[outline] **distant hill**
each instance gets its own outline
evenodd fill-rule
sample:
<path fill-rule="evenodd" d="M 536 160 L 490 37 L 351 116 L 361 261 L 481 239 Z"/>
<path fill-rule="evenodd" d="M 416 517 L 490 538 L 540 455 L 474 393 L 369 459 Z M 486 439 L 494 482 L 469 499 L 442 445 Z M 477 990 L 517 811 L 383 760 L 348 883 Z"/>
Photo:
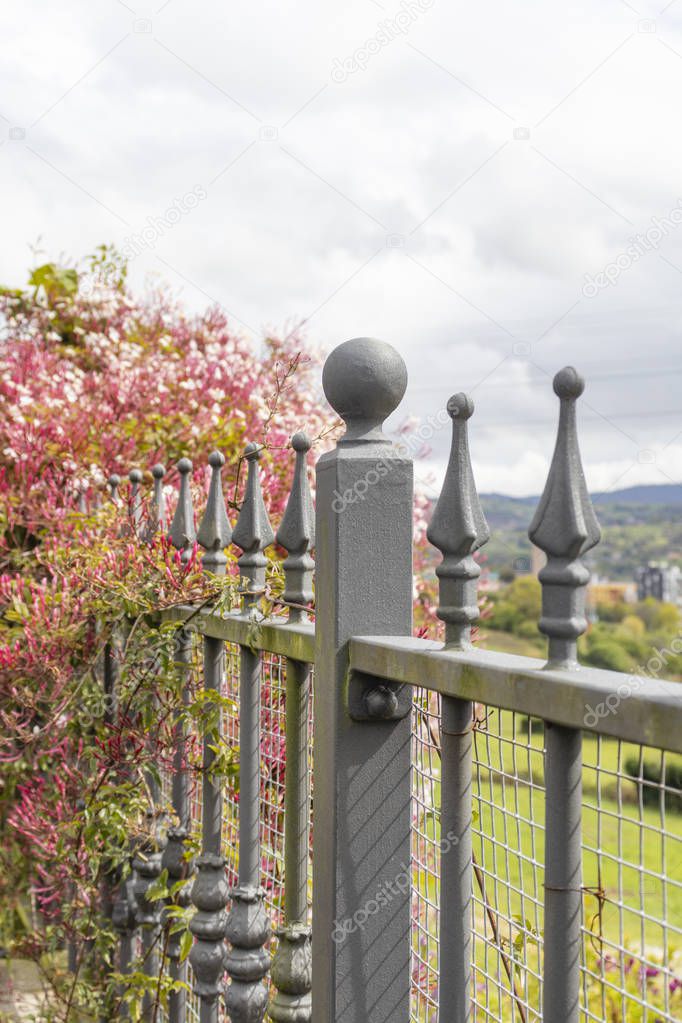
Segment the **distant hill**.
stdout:
<path fill-rule="evenodd" d="M 682 484 L 662 484 L 660 485 L 641 485 L 614 491 L 598 492 L 593 495 L 593 500 L 602 504 L 607 503 L 611 504 L 626 503 L 667 505 L 671 506 L 682 504 Z"/>
<path fill-rule="evenodd" d="M 614 504 L 625 503 L 667 505 L 672 506 L 682 504 L 682 484 L 650 484 L 603 492 L 596 492 L 591 495 L 593 501 L 602 504 Z M 509 502 L 525 506 L 535 506 L 539 500 L 539 496 L 514 497 L 494 492 L 486 494 L 480 495 L 482 501 L 498 502 L 496 501 Z"/>
<path fill-rule="evenodd" d="M 592 494 L 592 498 L 603 532 L 602 542 L 588 558 L 593 570 L 612 579 L 631 580 L 638 566 L 652 560 L 665 560 L 682 565 L 682 485 L 673 484 L 635 486 L 624 489 Z M 481 503 L 492 532 L 491 540 L 484 550 L 490 570 L 497 571 L 514 567 L 521 571 L 530 554 L 527 530 L 535 507 L 539 500 L 538 496 L 517 498 L 497 493 L 481 494 Z"/>

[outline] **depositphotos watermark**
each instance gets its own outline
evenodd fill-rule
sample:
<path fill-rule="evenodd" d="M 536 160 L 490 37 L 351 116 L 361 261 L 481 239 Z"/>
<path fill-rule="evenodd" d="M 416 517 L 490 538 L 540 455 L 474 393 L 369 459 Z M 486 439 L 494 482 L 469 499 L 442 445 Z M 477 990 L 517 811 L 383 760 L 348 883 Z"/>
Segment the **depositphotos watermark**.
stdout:
<path fill-rule="evenodd" d="M 610 714 L 616 714 L 622 702 L 628 699 L 648 682 L 657 680 L 661 672 L 671 657 L 682 653 L 682 636 L 677 636 L 671 642 L 670 647 L 657 648 L 644 667 L 637 666 L 637 674 L 628 675 L 625 680 L 602 701 L 594 707 L 586 703 L 583 721 L 584 726 L 589 729 L 595 728 L 599 720 L 606 717 Z M 680 696 L 682 700 L 682 689 Z"/>
<path fill-rule="evenodd" d="M 385 19 L 378 23 L 378 31 L 350 55 L 342 59 L 336 57 L 332 66 L 331 77 L 333 82 L 341 84 L 358 71 L 364 71 L 371 59 L 400 35 L 405 35 L 422 14 L 428 11 L 434 4 L 435 0 L 401 0 L 401 8 L 393 18 Z"/>
<path fill-rule="evenodd" d="M 411 433 L 397 440 L 385 458 L 379 460 L 358 480 L 341 494 L 336 490 L 332 504 L 332 510 L 340 515 L 348 506 L 364 500 L 370 488 L 391 472 L 404 458 L 413 457 L 437 433 L 450 423 L 450 416 L 446 408 L 439 410 L 435 416 L 431 416 Z"/>
<path fill-rule="evenodd" d="M 411 883 L 409 866 L 402 862 L 398 875 L 392 881 L 388 881 L 381 885 L 373 898 L 369 900 L 349 918 L 339 921 L 334 920 L 334 928 L 332 932 L 332 939 L 336 944 L 340 944 L 351 934 L 358 930 L 362 930 L 371 916 L 375 916 L 381 909 L 389 906 L 393 898 L 399 893 L 404 895 L 410 888 Z M 440 843 L 441 855 L 446 855 L 459 841 L 458 836 L 450 830 Z"/>
<path fill-rule="evenodd" d="M 582 295 L 587 298 L 593 298 L 602 290 L 617 283 L 621 275 L 626 272 L 645 255 L 658 249 L 659 245 L 670 232 L 682 224 L 682 199 L 679 199 L 677 205 L 664 218 L 652 217 L 650 227 L 642 234 L 638 234 L 629 239 L 627 248 L 595 275 L 585 274 Z"/>
<path fill-rule="evenodd" d="M 129 260 L 133 259 L 144 251 L 154 248 L 158 241 L 170 230 L 180 222 L 182 218 L 197 208 L 200 202 L 206 199 L 208 194 L 205 188 L 201 185 L 196 185 L 192 189 L 179 198 L 175 198 L 173 202 L 161 216 L 148 216 L 146 224 L 141 231 L 126 237 L 121 247 L 122 254 Z"/>

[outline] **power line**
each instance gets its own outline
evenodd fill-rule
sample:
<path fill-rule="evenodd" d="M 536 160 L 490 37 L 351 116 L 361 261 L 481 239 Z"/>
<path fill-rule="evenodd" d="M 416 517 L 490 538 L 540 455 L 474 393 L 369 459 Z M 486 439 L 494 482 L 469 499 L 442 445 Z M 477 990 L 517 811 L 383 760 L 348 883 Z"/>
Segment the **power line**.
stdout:
<path fill-rule="evenodd" d="M 604 413 L 596 415 L 580 414 L 580 422 L 588 421 L 621 420 L 629 421 L 640 419 L 655 419 L 673 416 L 682 418 L 682 410 L 678 409 L 660 410 L 648 412 L 618 413 Z M 551 425 L 556 423 L 556 419 L 544 418 L 545 419 L 521 420 L 509 420 L 497 423 L 477 422 L 477 430 L 490 429 L 497 429 L 510 426 L 525 425 Z"/>
<path fill-rule="evenodd" d="M 682 373 L 682 366 L 663 369 L 637 369 L 629 371 L 624 370 L 589 374 L 587 381 L 589 383 L 594 380 L 620 378 L 662 377 Z M 546 384 L 551 378 L 552 374 L 548 373 L 547 375 L 537 375 L 520 380 L 516 379 L 483 384 L 486 389 L 499 388 L 505 388 L 522 385 L 536 386 L 541 383 Z M 441 389 L 433 384 L 408 388 L 411 393 L 435 393 Z"/>

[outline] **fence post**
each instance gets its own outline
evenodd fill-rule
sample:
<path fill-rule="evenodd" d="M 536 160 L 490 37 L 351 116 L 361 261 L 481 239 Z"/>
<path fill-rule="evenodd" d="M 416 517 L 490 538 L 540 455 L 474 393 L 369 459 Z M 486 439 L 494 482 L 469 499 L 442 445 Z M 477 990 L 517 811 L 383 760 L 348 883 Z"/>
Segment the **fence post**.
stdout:
<path fill-rule="evenodd" d="M 412 607 L 412 468 L 410 460 L 400 456 L 382 430 L 383 421 L 398 407 L 407 386 L 407 370 L 398 352 L 383 342 L 365 338 L 348 341 L 333 351 L 324 366 L 323 385 L 328 401 L 346 422 L 346 431 L 334 450 L 321 457 L 317 466 L 317 504 L 315 726 L 314 749 L 315 781 L 313 919 L 313 1023 L 408 1023 L 410 1003 L 410 780 L 411 694 L 365 677 L 348 678 L 348 640 L 355 635 L 410 635 Z"/>

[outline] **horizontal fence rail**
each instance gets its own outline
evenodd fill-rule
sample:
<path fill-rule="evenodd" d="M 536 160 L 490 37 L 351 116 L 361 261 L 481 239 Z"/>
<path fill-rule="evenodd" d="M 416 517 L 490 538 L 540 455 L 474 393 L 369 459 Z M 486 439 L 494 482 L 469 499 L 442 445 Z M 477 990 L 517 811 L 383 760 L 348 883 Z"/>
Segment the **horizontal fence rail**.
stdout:
<path fill-rule="evenodd" d="M 452 424 L 451 455 L 427 536 L 442 558 L 436 570 L 445 642 L 412 638 L 412 470 L 410 460 L 385 437 L 381 425 L 401 401 L 408 378 L 397 352 L 380 342 L 359 338 L 335 349 L 323 369 L 324 392 L 347 426 L 335 449 L 318 460 L 315 511 L 306 469 L 310 438 L 295 433 L 293 478 L 285 514 L 275 535 L 262 498 L 257 445 L 246 447 L 247 482 L 238 520 L 232 528 L 222 492 L 223 455 L 210 455 L 211 487 L 197 531 L 190 484 L 192 462 L 178 461 L 179 497 L 169 526 L 161 465 L 154 466 L 149 521 L 143 518 L 142 472 L 130 471 L 127 496 L 131 527 L 145 542 L 166 531 L 185 564 L 201 546 L 204 572 L 225 575 L 227 546 L 238 547 L 239 603 L 231 612 L 180 604 L 157 613 L 157 626 L 175 625 L 175 661 L 179 680 L 174 769 L 161 789 L 152 784 L 147 839 L 131 848 L 132 873 L 106 894 L 121 942 L 116 965 L 124 981 L 140 954 L 148 975 L 159 969 L 159 936 L 171 913 L 146 896 L 164 868 L 176 887 L 175 904 L 194 907 L 189 968 L 172 930 L 163 957 L 175 986 L 166 1010 L 169 1023 L 273 1020 L 285 1023 L 414 1023 L 488 1021 L 676 1020 L 682 1015 L 682 823 L 679 776 L 668 767 L 682 752 L 682 687 L 677 683 L 578 666 L 577 639 L 588 628 L 583 606 L 589 574 L 582 559 L 601 537 L 584 480 L 576 429 L 576 405 L 585 385 L 572 367 L 555 375 L 560 420 L 549 476 L 528 534 L 544 554 L 540 630 L 547 638 L 547 661 L 481 650 L 470 639 L 478 614 L 478 553 L 490 536 L 473 481 L 468 432 L 474 402 L 460 392 L 446 404 Z M 204 734 L 201 776 L 193 784 L 187 762 L 189 681 L 200 671 L 205 698 L 222 707 Z M 261 613 L 269 549 L 275 541 L 285 550 L 282 616 Z M 238 759 L 234 781 L 214 774 L 219 743 L 228 743 Z M 201 847 L 194 863 L 188 851 L 189 834 L 200 819 Z M 109 477 L 111 500 L 121 502 L 121 479 Z M 107 685 L 117 685 L 112 660 Z"/>

